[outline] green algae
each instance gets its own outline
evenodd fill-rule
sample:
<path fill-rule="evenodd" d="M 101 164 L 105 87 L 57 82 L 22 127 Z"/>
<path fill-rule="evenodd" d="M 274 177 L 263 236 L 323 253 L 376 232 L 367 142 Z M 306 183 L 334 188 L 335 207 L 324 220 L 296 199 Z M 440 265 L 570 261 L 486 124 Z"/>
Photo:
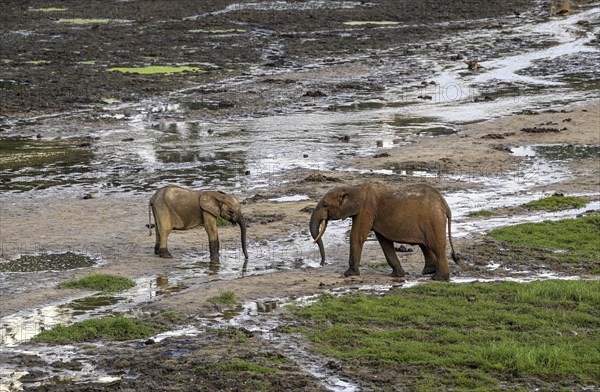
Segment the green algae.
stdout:
<path fill-rule="evenodd" d="M 89 161 L 92 155 L 91 150 L 81 147 L 82 143 L 82 139 L 77 139 L 62 140 L 58 139 L 52 140 L 46 140 L 17 137 L 9 137 L 5 138 L 0 138 L 0 167 L 3 173 L 13 170 L 17 170 L 28 167 L 37 168 L 43 168 L 49 165 L 62 163 L 66 164 L 73 163 L 83 163 Z"/>

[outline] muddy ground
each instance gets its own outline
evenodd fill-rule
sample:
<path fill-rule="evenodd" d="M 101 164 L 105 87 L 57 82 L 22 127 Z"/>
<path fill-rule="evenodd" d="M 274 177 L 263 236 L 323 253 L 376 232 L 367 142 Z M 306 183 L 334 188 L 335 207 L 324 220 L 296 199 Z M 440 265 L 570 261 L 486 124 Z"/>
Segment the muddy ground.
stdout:
<path fill-rule="evenodd" d="M 111 127 L 110 121 L 101 116 L 105 102 L 134 102 L 155 97 L 167 100 L 171 92 L 187 88 L 217 107 L 198 108 L 197 116 L 259 115 L 264 111 L 287 107 L 304 94 L 329 94 L 346 89 L 381 89 L 379 84 L 321 85 L 318 80 L 346 72 L 350 77 L 364 66 L 386 62 L 372 51 L 400 47 L 408 51 L 429 50 L 418 43 L 464 31 L 495 28 L 525 13 L 548 17 L 550 4 L 527 1 L 389 1 L 372 2 L 368 7 L 273 10 L 251 6 L 225 7 L 246 2 L 202 1 L 115 2 L 108 7 L 106 1 L 57 1 L 51 5 L 66 11 L 33 11 L 49 6 L 43 1 L 5 1 L 2 6 L 0 126 L 22 129 L 22 134 L 34 134 L 38 124 L 77 128 Z M 170 325 L 195 325 L 204 332 L 194 337 L 168 338 L 161 342 L 110 343 L 81 349 L 95 358 L 96 368 L 124 378 L 110 383 L 72 384 L 52 377 L 49 371 L 27 376 L 24 383 L 50 377 L 50 381 L 31 390 L 289 390 L 320 391 L 326 388 L 287 357 L 285 349 L 245 329 L 217 331 L 205 327 L 202 320 L 225 310 L 205 299 L 233 290 L 239 303 L 274 298 L 295 298 L 341 288 L 356 289 L 365 285 L 401 285 L 403 280 L 389 277 L 389 269 L 376 242 L 369 242 L 364 249 L 361 277 L 344 278 L 341 274 L 346 268 L 347 247 L 328 248 L 328 265 L 218 280 L 205 275 L 188 279 L 177 293 L 154 296 L 141 306 L 145 318 L 157 320 L 162 312 L 174 312 L 175 318 L 160 321 Z M 299 235 L 309 240 L 307 221 L 311 209 L 325 191 L 334 185 L 366 181 L 429 182 L 443 192 L 478 189 L 473 176 L 514 175 L 530 158 L 512 155 L 511 147 L 532 144 L 599 145 L 600 101 L 596 100 L 513 115 L 463 127 L 456 134 L 420 139 L 377 155 L 351 160 L 347 165 L 368 170 L 388 169 L 397 175 L 299 170 L 261 192 L 242 195 L 243 209 L 249 221 L 250 257 L 248 268 L 252 272 L 252 258 L 272 242 L 283 244 Z M 58 248 L 97 254 L 104 262 L 95 270 L 134 278 L 168 276 L 178 267 L 178 254 L 208 252 L 203 229 L 173 234 L 171 241 L 172 260 L 161 260 L 152 254 L 153 238 L 148 236 L 146 204 L 150 193 L 94 195 L 90 200 L 67 192 L 65 196 L 32 192 L 0 195 L 0 231 L 3 259 L 10 260 L 21 254 Z M 88 269 L 47 273 L 35 281 L 19 280 L 20 286 L 3 293 L 0 317 L 65 299 L 80 292 L 55 289 L 56 282 L 88 275 Z M 451 266 L 452 277 L 492 278 L 503 274 L 500 269 L 490 270 L 489 241 L 479 233 L 455 239 L 456 247 L 465 264 Z M 569 160 L 570 179 L 539 188 L 537 192 L 585 193 L 590 200 L 598 200 L 600 169 L 596 156 Z M 111 67 L 137 67 L 166 62 L 173 65 L 206 63 L 205 72 L 159 77 L 105 71 Z M 590 266 L 564 266 L 525 257 L 517 260 L 504 257 L 501 262 L 515 271 L 551 270 L 559 274 L 589 276 Z M 279 371 L 256 378 L 213 366 L 238 357 Z M 351 370 L 322 358 L 315 360 L 325 373 L 330 367 L 367 390 L 396 390 L 397 385 L 383 385 L 372 379 L 356 380 Z M 420 26 L 390 32 L 366 26 L 340 33 L 347 20 L 392 20 Z M 256 78 L 252 92 L 217 89 L 212 83 L 235 76 Z M 422 257 L 418 249 L 398 254 L 410 278 L 421 278 Z M 56 21 L 63 18 L 107 18 L 116 22 L 74 26 Z M 11 363 L 35 368 L 37 357 L 14 353 L 5 359 Z M 221 240 L 233 249 L 240 233 L 234 226 L 220 229 Z M 82 371 L 83 361 L 53 362 L 51 369 Z M 311 199 L 274 204 L 268 198 L 304 193 Z M 412 177 L 400 174 L 404 171 L 437 172 L 436 176 Z M 75 119 L 64 124 L 60 112 L 81 110 Z M 539 127 L 556 128 L 557 132 L 527 133 L 523 129 Z M 242 260 L 234 258 L 223 261 L 234 269 L 241 270 Z M 299 259 L 317 259 L 316 252 L 299 254 Z M 330 66 L 311 71 L 307 66 L 316 62 Z M 356 61 L 339 63 L 336 59 L 353 55 Z M 231 30 L 230 34 L 216 34 L 210 30 Z M 270 70 L 290 71 L 272 76 Z M 522 214 L 528 211 L 511 210 L 508 214 Z M 459 51 L 448 46 L 448 56 Z"/>

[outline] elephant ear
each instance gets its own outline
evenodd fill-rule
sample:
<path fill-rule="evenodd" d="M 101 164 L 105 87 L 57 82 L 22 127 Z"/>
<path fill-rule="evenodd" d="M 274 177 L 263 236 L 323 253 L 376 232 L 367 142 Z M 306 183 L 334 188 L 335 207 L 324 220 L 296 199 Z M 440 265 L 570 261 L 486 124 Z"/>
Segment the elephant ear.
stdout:
<path fill-rule="evenodd" d="M 220 204 L 218 200 L 214 196 L 209 193 L 205 193 L 200 196 L 199 201 L 201 209 L 208 212 L 212 215 L 216 217 L 220 215 Z"/>
<path fill-rule="evenodd" d="M 355 190 L 344 192 L 341 196 L 340 207 L 341 219 L 345 219 L 351 216 L 354 216 L 358 214 L 362 205 L 362 199 L 359 193 Z"/>

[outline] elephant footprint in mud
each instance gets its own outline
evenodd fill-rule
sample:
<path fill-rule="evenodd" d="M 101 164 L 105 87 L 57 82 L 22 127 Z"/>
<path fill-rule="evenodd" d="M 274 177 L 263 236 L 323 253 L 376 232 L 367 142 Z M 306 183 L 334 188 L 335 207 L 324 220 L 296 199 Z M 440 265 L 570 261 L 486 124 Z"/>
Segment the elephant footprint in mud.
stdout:
<path fill-rule="evenodd" d="M 450 273 L 446 254 L 446 223 L 453 260 L 458 264 L 458 259 L 455 254 L 451 237 L 451 211 L 443 196 L 435 189 L 427 185 L 409 185 L 402 187 L 394 187 L 382 184 L 365 183 L 360 185 L 336 187 L 325 194 L 314 209 L 310 221 L 310 231 L 313 238 L 319 246 L 322 266 L 324 264 L 325 256 L 322 238 L 329 220 L 337 220 L 352 217 L 352 226 L 350 237 L 349 269 L 343 274 L 347 276 L 360 275 L 359 267 L 363 246 L 370 231 L 374 231 L 389 264 L 392 268 L 392 276 L 403 277 L 405 273 L 394 250 L 394 242 L 417 245 L 421 248 L 425 258 L 424 274 L 433 274 L 432 279 L 445 281 L 449 280 Z"/>
<path fill-rule="evenodd" d="M 167 249 L 168 236 L 172 230 L 186 230 L 203 225 L 208 235 L 211 261 L 219 261 L 219 241 L 217 227 L 217 216 L 240 226 L 242 248 L 246 261 L 248 257 L 246 246 L 246 228 L 244 216 L 242 215 L 240 203 L 235 197 L 216 191 L 195 191 L 176 186 L 165 186 L 157 191 L 151 198 L 149 204 L 149 225 L 151 229 L 151 212 L 154 216 L 156 231 L 155 254 L 167 258 L 173 257 Z"/>

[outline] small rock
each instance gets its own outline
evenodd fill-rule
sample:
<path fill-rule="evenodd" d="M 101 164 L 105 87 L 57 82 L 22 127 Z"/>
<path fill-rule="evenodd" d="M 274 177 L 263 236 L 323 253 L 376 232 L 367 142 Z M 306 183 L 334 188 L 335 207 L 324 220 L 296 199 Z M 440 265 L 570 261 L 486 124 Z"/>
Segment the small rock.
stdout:
<path fill-rule="evenodd" d="M 400 245 L 400 246 L 395 248 L 395 249 L 397 252 L 408 253 L 413 252 L 413 250 L 412 248 L 408 248 L 404 245 Z"/>
<path fill-rule="evenodd" d="M 311 91 L 307 91 L 304 95 L 306 97 L 325 97 L 328 95 L 326 94 L 320 90 L 309 90 Z"/>
<path fill-rule="evenodd" d="M 300 208 L 300 212 L 311 213 L 314 209 L 315 208 L 309 205 L 306 206 L 301 209 Z"/>
<path fill-rule="evenodd" d="M 390 157 L 390 154 L 386 152 L 381 152 L 383 153 L 380 153 L 373 155 L 373 158 L 379 158 Z"/>
<path fill-rule="evenodd" d="M 308 158 L 310 156 L 307 154 L 303 154 L 304 159 L 305 158 Z"/>
<path fill-rule="evenodd" d="M 539 112 L 527 109 L 523 110 L 522 110 L 520 114 L 527 115 L 539 115 Z"/>
<path fill-rule="evenodd" d="M 91 199 L 94 197 L 91 194 L 87 193 L 83 195 L 82 199 L 86 200 Z"/>
<path fill-rule="evenodd" d="M 146 345 L 150 345 L 155 344 L 155 341 L 153 339 L 149 339 L 145 341 L 144 344 Z"/>
<path fill-rule="evenodd" d="M 532 128 L 523 128 L 522 127 L 521 132 L 530 133 L 557 133 L 563 130 L 566 130 L 566 128 L 560 130 L 556 128 L 539 127 L 534 127 Z"/>
<path fill-rule="evenodd" d="M 127 138 L 121 139 L 122 142 L 130 142 L 134 141 L 134 138 L 132 137 Z"/>
<path fill-rule="evenodd" d="M 483 139 L 503 139 L 505 138 L 504 135 L 503 135 L 496 133 L 491 133 L 493 134 L 488 134 L 480 137 Z"/>

